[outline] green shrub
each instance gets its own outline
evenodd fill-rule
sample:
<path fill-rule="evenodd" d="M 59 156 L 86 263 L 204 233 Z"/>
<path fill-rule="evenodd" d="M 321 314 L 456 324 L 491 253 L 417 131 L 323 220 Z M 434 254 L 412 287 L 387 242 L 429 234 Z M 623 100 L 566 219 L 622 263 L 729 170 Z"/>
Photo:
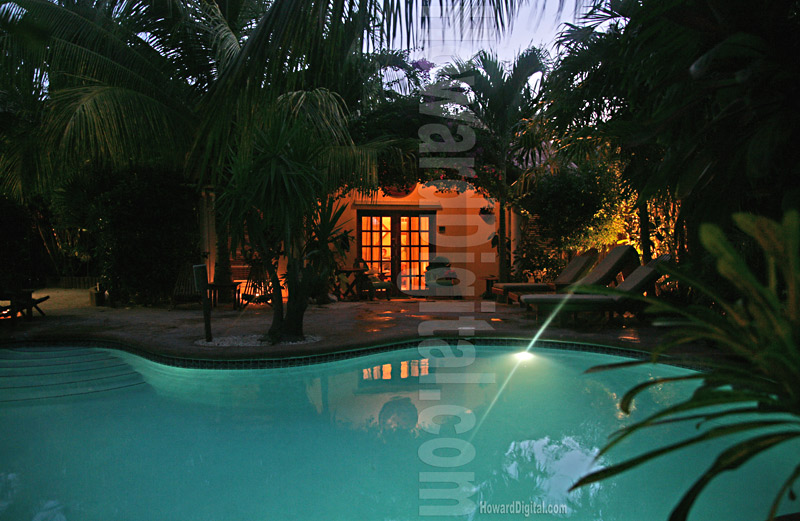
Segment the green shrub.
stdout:
<path fill-rule="evenodd" d="M 600 167 L 586 164 L 579 167 L 566 167 L 554 172 L 539 172 L 533 177 L 519 203 L 521 207 L 530 214 L 538 216 L 537 226 L 542 237 L 550 240 L 549 247 L 564 249 L 582 249 L 599 245 L 615 243 L 617 236 L 616 229 L 622 226 L 617 217 L 617 211 L 622 198 L 616 179 L 612 172 L 607 171 Z"/>
<path fill-rule="evenodd" d="M 198 262 L 197 197 L 194 189 L 183 184 L 179 173 L 137 170 L 119 175 L 111 189 L 98 196 L 91 205 L 91 213 L 94 217 L 93 230 L 97 245 L 96 256 L 101 268 L 101 276 L 115 302 L 133 301 L 142 304 L 153 304 L 171 296 L 180 269 L 187 264 Z"/>
<path fill-rule="evenodd" d="M 35 287 L 40 285 L 43 266 L 33 224 L 29 214 L 25 207 L 18 204 L 4 196 L 0 196 L 0 215 L 2 215 L 2 226 L 0 226 L 0 274 L 0 287 L 7 288 Z"/>

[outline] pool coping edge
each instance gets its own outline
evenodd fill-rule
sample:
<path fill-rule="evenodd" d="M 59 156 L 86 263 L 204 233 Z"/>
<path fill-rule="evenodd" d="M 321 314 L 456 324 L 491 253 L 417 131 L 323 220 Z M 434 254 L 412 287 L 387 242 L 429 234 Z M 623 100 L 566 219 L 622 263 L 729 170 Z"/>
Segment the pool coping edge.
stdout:
<path fill-rule="evenodd" d="M 449 345 L 457 347 L 459 342 L 466 342 L 488 346 L 510 346 L 524 348 L 530 345 L 532 339 L 512 336 L 473 336 L 466 338 L 442 336 L 429 336 L 394 340 L 371 346 L 363 346 L 324 353 L 264 358 L 214 359 L 184 357 L 155 352 L 138 347 L 132 344 L 116 340 L 91 338 L 63 340 L 18 340 L 10 342 L 0 342 L 0 349 L 12 349 L 16 347 L 36 345 L 51 345 L 61 347 L 83 347 L 115 349 L 133 354 L 160 364 L 175 367 L 202 369 L 265 369 L 309 366 L 411 348 L 417 348 L 424 342 L 445 342 Z M 642 361 L 651 360 L 655 361 L 653 352 L 627 347 L 622 347 L 586 342 L 550 339 L 540 339 L 535 342 L 535 347 L 613 355 Z M 663 353 L 657 356 L 657 362 L 697 370 L 699 366 Z"/>

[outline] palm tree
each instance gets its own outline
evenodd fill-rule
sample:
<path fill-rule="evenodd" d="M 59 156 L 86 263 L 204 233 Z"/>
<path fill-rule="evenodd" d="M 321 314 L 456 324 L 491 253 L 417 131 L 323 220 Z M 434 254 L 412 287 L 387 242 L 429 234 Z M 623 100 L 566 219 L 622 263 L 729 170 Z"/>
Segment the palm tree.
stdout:
<path fill-rule="evenodd" d="M 411 43 L 426 29 L 427 18 L 418 16 L 425 2 L 414 0 L 361 0 L 349 2 L 326 0 L 221 2 L 217 4 L 198 0 L 82 2 L 52 2 L 48 0 L 0 1 L 0 36 L 5 59 L 11 69 L 29 69 L 47 78 L 38 143 L 50 162 L 42 162 L 41 178 L 58 179 L 58 174 L 89 165 L 114 169 L 141 166 L 184 170 L 200 185 L 211 184 L 223 189 L 236 178 L 232 193 L 244 194 L 235 186 L 246 186 L 242 177 L 248 163 L 237 148 L 258 154 L 272 146 L 262 138 L 279 128 L 261 118 L 274 112 L 274 101 L 287 92 L 329 86 L 340 87 L 336 81 L 343 58 L 359 57 L 365 47 L 378 49 L 401 30 Z M 503 28 L 519 4 L 513 0 L 463 1 L 455 5 L 445 4 L 446 16 L 457 16 L 467 10 L 492 27 Z M 320 150 L 336 144 L 344 155 L 354 153 L 346 135 L 333 132 L 337 139 L 319 138 Z M 313 177 L 320 164 L 311 161 L 301 168 L 275 170 L 309 178 L 307 186 L 316 186 Z M 264 216 L 270 230 L 275 222 L 289 223 L 277 214 Z M 325 195 L 326 183 L 302 195 Z M 283 241 L 291 258 L 299 247 L 291 241 Z M 289 147 L 293 130 L 279 133 Z M 358 103 L 365 98 L 358 93 L 347 96 Z M 296 263 L 290 277 L 300 277 Z M 276 212 L 275 207 L 264 207 L 265 212 Z M 299 229 L 296 220 L 290 228 Z M 278 237 L 285 238 L 284 227 Z M 309 157 L 323 157 L 316 152 Z"/>
<path fill-rule="evenodd" d="M 351 186 L 365 185 L 374 179 L 375 151 L 367 147 L 355 147 L 347 131 L 347 119 L 342 98 L 326 90 L 316 90 L 309 92 L 295 92 L 283 96 L 262 110 L 259 118 L 262 123 L 252 136 L 242 136 L 234 150 L 228 184 L 219 201 L 220 209 L 236 243 L 241 245 L 247 236 L 250 244 L 264 261 L 271 280 L 273 319 L 268 336 L 272 342 L 303 339 L 303 316 L 317 276 L 306 256 L 309 240 L 309 225 L 321 198 L 347 183 Z M 286 283 L 289 296 L 284 313 L 280 279 L 276 269 L 277 257 L 281 252 L 287 259 Z"/>
<path fill-rule="evenodd" d="M 88 163 L 98 167 L 125 168 L 135 165 L 156 165 L 180 171 L 197 127 L 196 107 L 206 88 L 214 67 L 211 51 L 197 36 L 203 24 L 176 2 L 169 10 L 141 3 L 117 2 L 60 5 L 46 0 L 32 0 L 3 4 L 6 31 L 0 33 L 3 47 L 10 50 L 5 56 L 7 67 L 24 73 L 22 78 L 35 77 L 43 87 L 38 112 L 41 121 L 36 130 L 39 157 L 48 158 L 37 161 L 39 176 L 52 184 Z M 18 183 L 11 170 L 3 169 L 4 182 Z M 13 164 L 13 156 L 3 153 L 3 165 Z M 141 34 L 153 35 L 149 41 L 142 40 Z"/>
<path fill-rule="evenodd" d="M 796 1 L 727 2 L 718 9 L 702 1 L 688 0 L 679 2 L 611 2 L 596 6 L 579 24 L 569 26 L 559 39 L 563 54 L 543 86 L 547 119 L 561 137 L 580 138 L 585 145 L 607 140 L 618 146 L 629 165 L 624 175 L 644 200 L 666 190 L 681 202 L 681 214 L 687 226 L 690 250 L 701 251 L 698 232 L 700 223 L 710 220 L 730 229 L 730 213 L 745 209 L 778 218 L 782 208 L 797 207 L 796 173 L 800 158 L 794 143 L 800 130 L 795 117 L 797 102 L 793 87 L 800 79 L 800 68 L 786 51 L 798 47 Z"/>
<path fill-rule="evenodd" d="M 715 276 L 698 277 L 681 270 L 669 269 L 669 274 L 692 287 L 715 305 L 674 306 L 659 301 L 652 309 L 677 316 L 675 338 L 661 349 L 701 341 L 712 349 L 710 356 L 692 356 L 692 363 L 706 367 L 706 371 L 688 377 L 702 382 L 690 399 L 661 411 L 620 431 L 601 453 L 643 428 L 673 422 L 691 422 L 700 430 L 695 437 L 652 450 L 585 477 L 575 486 L 591 484 L 692 444 L 736 433 L 736 438 L 685 493 L 669 519 L 684 520 L 701 491 L 722 472 L 739 470 L 751 457 L 798 436 L 797 375 L 790 372 L 798 367 L 798 249 L 800 230 L 797 211 L 786 212 L 783 222 L 732 211 L 745 210 L 774 217 L 784 208 L 797 208 L 798 149 L 792 145 L 799 132 L 795 86 L 800 78 L 800 69 L 790 49 L 798 49 L 797 1 L 723 2 L 712 5 L 704 1 L 648 2 L 610 2 L 594 10 L 581 24 L 569 28 L 561 39 L 566 51 L 546 85 L 547 115 L 561 136 L 606 139 L 616 144 L 631 164 L 624 174 L 643 199 L 665 188 L 681 201 L 681 213 L 689 231 L 692 271 L 715 269 Z M 791 489 L 800 474 L 798 465 L 778 490 L 768 518 L 773 519 L 784 496 L 795 497 Z M 646 389 L 678 380 L 670 378 L 640 383 L 623 397 L 620 408 L 629 411 L 634 397 Z M 756 432 L 769 424 L 770 432 Z"/>
<path fill-rule="evenodd" d="M 458 82 L 469 79 L 471 83 L 469 87 L 472 97 L 467 108 L 474 114 L 486 140 L 481 146 L 485 151 L 484 163 L 496 165 L 503 182 L 498 192 L 490 195 L 498 199 L 498 239 L 499 275 L 501 281 L 507 281 L 510 273 L 509 253 L 507 249 L 505 208 L 508 198 L 509 177 L 516 174 L 512 154 L 517 133 L 525 118 L 533 113 L 533 94 L 529 81 L 534 74 L 544 72 L 547 66 L 546 51 L 533 47 L 519 54 L 509 66 L 499 62 L 495 55 L 485 51 L 478 52 L 469 62 L 457 62 L 439 72 L 440 79 Z"/>

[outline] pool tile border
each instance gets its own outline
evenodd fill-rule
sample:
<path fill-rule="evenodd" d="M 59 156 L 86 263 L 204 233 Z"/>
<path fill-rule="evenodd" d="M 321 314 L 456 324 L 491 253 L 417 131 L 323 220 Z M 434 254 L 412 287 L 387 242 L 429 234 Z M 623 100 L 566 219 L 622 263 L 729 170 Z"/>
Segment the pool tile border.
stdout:
<path fill-rule="evenodd" d="M 0 348 L 10 348 L 22 346 L 41 345 L 74 346 L 115 349 L 127 352 L 166 366 L 197 369 L 237 370 L 286 368 L 316 365 L 409 348 L 418 348 L 421 342 L 433 340 L 444 341 L 455 347 L 459 341 L 466 341 L 484 346 L 509 348 L 526 348 L 530 343 L 530 339 L 515 337 L 476 337 L 466 338 L 440 337 L 420 337 L 373 346 L 312 355 L 292 357 L 224 360 L 177 357 L 143 350 L 126 343 L 110 340 L 87 339 L 83 341 L 72 340 L 60 342 L 24 341 L 7 344 L 0 344 Z M 556 340 L 538 340 L 535 346 L 541 348 L 557 349 L 605 354 L 640 360 L 652 359 L 652 353 L 634 349 L 587 343 Z M 699 368 L 661 354 L 658 362 L 694 369 Z"/>

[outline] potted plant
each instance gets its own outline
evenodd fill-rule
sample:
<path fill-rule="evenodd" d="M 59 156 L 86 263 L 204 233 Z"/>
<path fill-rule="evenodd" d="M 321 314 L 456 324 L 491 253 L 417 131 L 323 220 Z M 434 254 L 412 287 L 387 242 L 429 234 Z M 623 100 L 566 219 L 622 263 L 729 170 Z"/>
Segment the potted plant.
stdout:
<path fill-rule="evenodd" d="M 484 221 L 488 224 L 492 224 L 495 220 L 494 209 L 494 205 L 488 205 L 479 209 L 479 214 Z"/>

